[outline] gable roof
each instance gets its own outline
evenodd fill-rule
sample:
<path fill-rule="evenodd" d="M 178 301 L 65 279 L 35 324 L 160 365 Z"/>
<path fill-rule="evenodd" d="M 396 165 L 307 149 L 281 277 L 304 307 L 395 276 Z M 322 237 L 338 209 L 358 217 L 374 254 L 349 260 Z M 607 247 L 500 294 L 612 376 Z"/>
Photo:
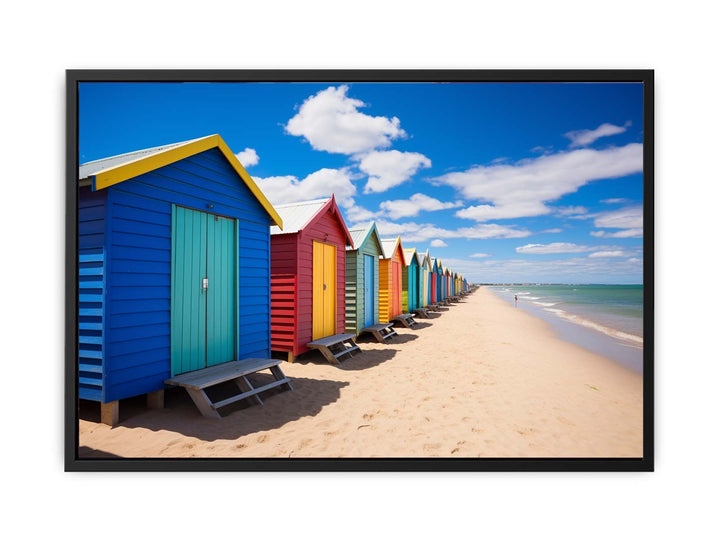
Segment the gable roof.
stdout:
<path fill-rule="evenodd" d="M 284 226 L 282 230 L 277 227 L 271 227 L 271 235 L 288 234 L 298 233 L 309 227 L 323 216 L 327 212 L 333 213 L 338 220 L 344 233 L 346 241 L 346 245 L 354 246 L 353 240 L 337 205 L 333 195 L 329 198 L 276 205 L 275 208 L 284 222 Z"/>
<path fill-rule="evenodd" d="M 378 246 L 379 246 L 381 257 L 385 258 L 385 252 L 377 230 L 375 222 L 374 222 L 368 227 L 349 230 L 349 232 L 352 238 L 354 248 L 345 246 L 347 250 L 361 250 L 369 239 L 374 236 Z"/>
<path fill-rule="evenodd" d="M 409 248 L 407 249 L 403 249 L 404 255 L 404 257 L 406 261 L 406 266 L 411 266 L 412 264 L 412 259 L 414 258 L 418 264 L 419 267 L 419 261 L 418 254 L 415 248 Z"/>
<path fill-rule="evenodd" d="M 283 222 L 279 215 L 227 145 L 219 135 L 215 134 L 206 137 L 140 150 L 89 162 L 80 165 L 78 172 L 78 180 L 90 180 L 93 192 L 144 174 L 213 148 L 218 148 L 258 201 L 270 216 L 276 226 L 282 228 Z"/>
<path fill-rule="evenodd" d="M 392 258 L 396 250 L 398 250 L 400 254 L 402 260 L 402 264 L 406 266 L 405 258 L 404 253 L 402 248 L 401 239 L 399 235 L 396 239 L 382 239 L 381 241 L 385 254 L 384 258 L 388 259 Z"/>

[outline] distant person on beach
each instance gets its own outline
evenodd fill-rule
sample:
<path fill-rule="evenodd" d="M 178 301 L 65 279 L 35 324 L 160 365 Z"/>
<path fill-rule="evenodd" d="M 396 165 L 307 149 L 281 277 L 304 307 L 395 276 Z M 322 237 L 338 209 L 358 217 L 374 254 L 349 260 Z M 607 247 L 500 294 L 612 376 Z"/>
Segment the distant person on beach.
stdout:
<path fill-rule="evenodd" d="M 517 307 L 518 297 L 517 295 L 514 296 L 515 302 L 515 307 Z"/>

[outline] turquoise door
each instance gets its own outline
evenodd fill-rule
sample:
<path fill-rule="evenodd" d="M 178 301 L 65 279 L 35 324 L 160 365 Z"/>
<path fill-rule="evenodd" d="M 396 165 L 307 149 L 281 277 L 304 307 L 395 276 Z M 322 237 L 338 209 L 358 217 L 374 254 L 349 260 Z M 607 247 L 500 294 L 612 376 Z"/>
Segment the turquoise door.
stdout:
<path fill-rule="evenodd" d="M 179 374 L 200 369 L 235 359 L 236 311 L 236 264 L 237 260 L 236 243 L 236 226 L 234 220 L 174 205 L 172 215 L 171 326 L 171 371 L 173 376 Z"/>
<path fill-rule="evenodd" d="M 374 274 L 375 276 L 374 257 L 370 255 L 364 255 L 364 328 L 374 324 L 374 315 L 375 305 L 374 301 L 375 291 Z"/>

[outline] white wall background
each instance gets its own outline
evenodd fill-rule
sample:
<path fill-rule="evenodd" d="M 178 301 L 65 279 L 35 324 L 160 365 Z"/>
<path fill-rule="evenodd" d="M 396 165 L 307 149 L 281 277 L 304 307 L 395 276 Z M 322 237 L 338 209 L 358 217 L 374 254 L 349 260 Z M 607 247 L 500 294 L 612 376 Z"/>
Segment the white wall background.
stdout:
<path fill-rule="evenodd" d="M 442 2 L 300 2 L 146 1 L 11 3 L 3 7 L 1 107 L 3 164 L 0 174 L 3 312 L 2 335 L 3 387 L 2 398 L 3 528 L 19 537 L 43 537 L 64 531 L 79 539 L 205 535 L 315 537 L 631 538 L 646 535 L 708 537 L 717 503 L 718 395 L 717 208 L 718 102 L 717 21 L 704 2 L 659 3 L 607 0 L 601 3 L 566 1 L 473 3 L 450 0 Z M 63 409 L 64 135 L 64 70 L 68 68 L 652 68 L 656 70 L 656 473 L 576 473 L 240 474 L 83 474 L 62 472 Z"/>

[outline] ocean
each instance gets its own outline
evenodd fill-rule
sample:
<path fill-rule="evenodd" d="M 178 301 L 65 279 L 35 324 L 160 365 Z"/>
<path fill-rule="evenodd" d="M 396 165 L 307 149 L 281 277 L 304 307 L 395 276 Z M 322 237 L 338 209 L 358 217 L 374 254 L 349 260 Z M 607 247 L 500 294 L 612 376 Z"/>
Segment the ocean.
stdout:
<path fill-rule="evenodd" d="M 504 285 L 486 287 L 502 298 L 515 306 L 514 296 L 518 298 L 517 307 L 543 319 L 550 323 L 562 339 L 574 343 L 594 352 L 601 354 L 639 373 L 643 371 L 643 285 Z"/>

